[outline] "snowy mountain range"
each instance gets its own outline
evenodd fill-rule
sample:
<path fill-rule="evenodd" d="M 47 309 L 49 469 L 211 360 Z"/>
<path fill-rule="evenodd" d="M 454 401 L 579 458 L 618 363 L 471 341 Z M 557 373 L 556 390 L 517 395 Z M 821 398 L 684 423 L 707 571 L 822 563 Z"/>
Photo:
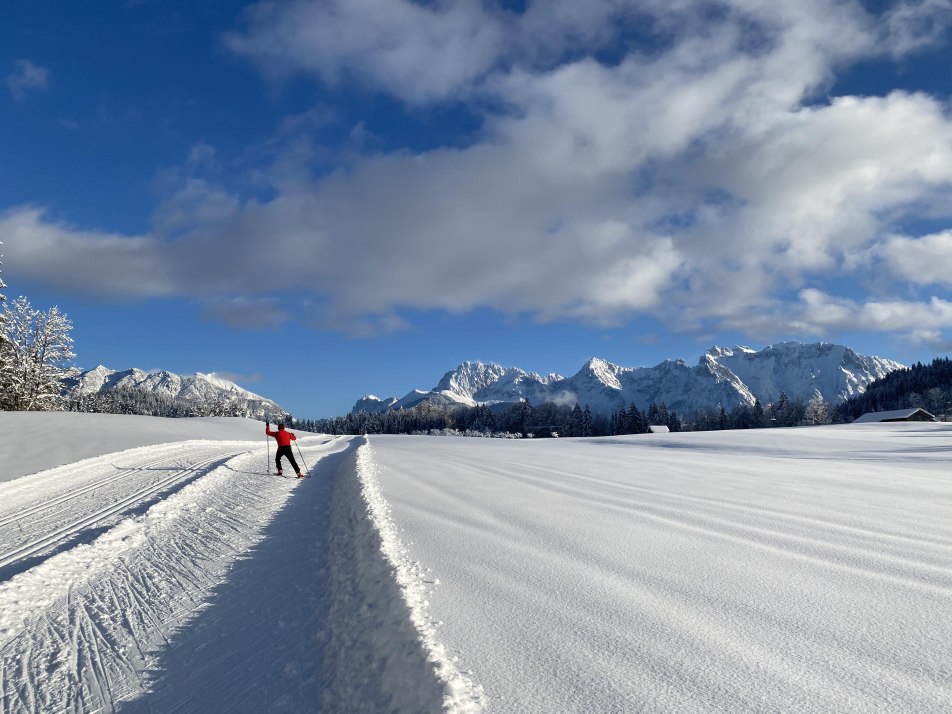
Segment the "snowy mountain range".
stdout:
<path fill-rule="evenodd" d="M 126 390 L 162 396 L 183 404 L 199 404 L 207 406 L 226 403 L 244 416 L 257 419 L 278 418 L 288 413 L 275 402 L 245 389 L 231 381 L 212 373 L 197 373 L 185 376 L 166 371 L 154 371 L 148 372 L 135 368 L 123 371 L 115 371 L 100 365 L 93 369 L 82 372 L 70 381 L 73 393 L 78 396 L 100 394 L 116 390 Z"/>
<path fill-rule="evenodd" d="M 855 394 L 864 392 L 870 382 L 905 366 L 897 362 L 874 356 L 864 356 L 845 346 L 825 343 L 806 344 L 785 342 L 758 351 L 742 346 L 731 348 L 713 347 L 701 357 L 696 366 L 688 366 L 683 360 L 665 361 L 653 367 L 622 367 L 598 358 L 592 358 L 572 377 L 555 374 L 545 376 L 515 368 L 477 362 L 467 362 L 447 373 L 431 391 L 414 390 L 402 398 L 381 399 L 369 394 L 355 404 L 353 411 L 377 412 L 412 407 L 423 402 L 444 405 L 466 405 L 511 403 L 526 400 L 534 404 L 549 402 L 568 405 L 589 405 L 593 412 L 605 414 L 634 402 L 640 407 L 663 402 L 671 409 L 682 413 L 722 405 L 727 409 L 742 404 L 753 405 L 756 399 L 765 405 L 775 401 L 783 391 L 791 398 L 809 399 L 818 394 L 831 403 L 838 403 Z"/>

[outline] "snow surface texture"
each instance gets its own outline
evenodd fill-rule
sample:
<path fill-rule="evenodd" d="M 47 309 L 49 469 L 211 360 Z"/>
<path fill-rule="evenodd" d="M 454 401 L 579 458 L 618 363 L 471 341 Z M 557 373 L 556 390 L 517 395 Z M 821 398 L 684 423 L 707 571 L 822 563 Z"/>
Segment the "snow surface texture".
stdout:
<path fill-rule="evenodd" d="M 892 424 L 519 442 L 405 437 L 337 438 L 301 435 L 299 446 L 313 478 L 299 481 L 271 475 L 256 422 L 254 440 L 211 440 L 209 421 L 181 420 L 186 434 L 204 433 L 205 440 L 139 445 L 0 483 L 0 712 L 441 712 L 932 712 L 952 710 L 952 519 L 952 427 L 942 424 Z M 28 429 L 55 436 L 60 427 L 97 437 L 99 425 L 78 415 L 27 415 L 29 426 L 0 433 L 0 455 L 8 459 Z M 115 417 L 112 433 L 144 438 L 139 417 Z M 164 420 L 153 419 L 161 441 L 169 436 Z M 240 420 L 222 420 L 221 429 L 246 429 Z"/>
<path fill-rule="evenodd" d="M 78 461 L 0 484 L 0 712 L 307 712 L 439 712 L 460 679 L 436 674 L 450 671 L 445 662 L 429 661 L 439 647 L 423 645 L 391 563 L 381 548 L 381 519 L 372 517 L 355 461 L 360 439 L 300 435 L 298 444 L 312 479 L 302 480 L 274 476 L 261 441 L 191 441 L 143 446 Z M 113 433 L 141 440 L 141 417 L 117 417 L 109 422 Z M 64 415 L 28 415 L 29 426 L 53 436 Z M 95 436 L 102 424 L 74 413 L 73 433 Z M 180 420 L 183 433 L 208 432 L 209 421 Z M 0 454 L 15 454 L 16 430 L 5 432 Z M 170 436 L 164 420 L 152 419 L 159 439 Z M 220 427 L 243 430 L 242 420 L 224 420 Z M 55 462 L 67 457 L 64 451 L 49 456 Z"/>
<path fill-rule="evenodd" d="M 952 710 L 952 518 L 952 428 L 944 424 L 894 424 L 622 437 L 588 440 L 504 441 L 391 437 L 369 437 L 380 490 L 406 549 L 401 557 L 422 564 L 440 584 L 428 597 L 427 618 L 444 622 L 439 632 L 445 650 L 459 652 L 496 712 L 932 712 Z"/>
<path fill-rule="evenodd" d="M 481 686 L 470 680 L 472 672 L 462 673 L 457 666 L 457 659 L 449 654 L 438 638 L 438 630 L 442 623 L 433 620 L 428 613 L 431 585 L 439 585 L 439 580 L 430 580 L 428 571 L 422 564 L 411 559 L 405 545 L 401 542 L 396 525 L 390 516 L 389 506 L 382 496 L 376 476 L 376 468 L 368 446 L 360 448 L 357 458 L 357 467 L 361 482 L 363 498 L 369 506 L 375 533 L 369 536 L 375 541 L 370 551 L 382 552 L 387 566 L 400 589 L 401 599 L 390 598 L 390 602 L 409 607 L 409 619 L 416 631 L 415 636 L 408 638 L 411 650 L 416 651 L 414 640 L 422 642 L 427 655 L 427 661 L 432 664 L 443 687 L 442 709 L 453 714 L 470 714 L 482 711 L 487 703 Z M 400 709 L 407 711 L 425 711 L 421 697 L 405 699 Z M 420 679 L 426 683 L 430 679 L 425 676 Z M 437 706 L 432 709 L 438 712 L 441 707 Z"/>
<path fill-rule="evenodd" d="M 134 447 L 197 439 L 264 440 L 263 425 L 255 420 L 228 417 L 210 417 L 190 419 L 170 419 L 142 416 L 57 412 L 0 412 L 0 482 L 53 467 Z"/>

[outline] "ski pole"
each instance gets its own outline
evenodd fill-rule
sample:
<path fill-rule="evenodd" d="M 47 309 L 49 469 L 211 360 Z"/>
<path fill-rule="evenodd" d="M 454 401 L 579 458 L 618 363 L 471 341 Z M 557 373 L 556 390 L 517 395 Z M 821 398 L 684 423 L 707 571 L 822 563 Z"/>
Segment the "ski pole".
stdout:
<path fill-rule="evenodd" d="M 266 473 L 270 473 L 270 437 L 266 432 L 266 451 L 267 455 L 266 468 Z M 266 428 L 269 428 L 270 424 L 266 424 Z"/>
<path fill-rule="evenodd" d="M 309 470 L 304 459 L 299 446 L 295 440 L 295 446 L 297 447 L 302 463 L 304 466 L 304 472 L 309 474 Z"/>

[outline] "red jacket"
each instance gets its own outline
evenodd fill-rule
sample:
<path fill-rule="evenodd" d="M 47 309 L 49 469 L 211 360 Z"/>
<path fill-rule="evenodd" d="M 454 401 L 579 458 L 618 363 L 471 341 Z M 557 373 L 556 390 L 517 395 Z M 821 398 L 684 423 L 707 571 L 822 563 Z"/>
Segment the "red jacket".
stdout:
<path fill-rule="evenodd" d="M 266 425 L 266 434 L 275 438 L 279 446 L 289 446 L 292 440 L 296 440 L 296 436 L 292 433 L 284 429 L 280 429 L 277 431 L 271 431 L 269 425 Z"/>

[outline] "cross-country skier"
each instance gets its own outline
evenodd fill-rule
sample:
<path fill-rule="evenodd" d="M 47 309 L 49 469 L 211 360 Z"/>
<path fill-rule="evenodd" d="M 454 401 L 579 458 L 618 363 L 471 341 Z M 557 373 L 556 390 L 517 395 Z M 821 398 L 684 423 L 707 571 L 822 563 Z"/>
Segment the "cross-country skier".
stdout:
<path fill-rule="evenodd" d="M 278 445 L 275 460 L 278 475 L 282 475 L 282 466 L 281 459 L 285 456 L 287 457 L 291 466 L 297 474 L 297 478 L 304 478 L 304 474 L 300 470 L 293 455 L 290 444 L 292 440 L 296 440 L 296 436 L 292 433 L 286 430 L 284 423 L 279 423 L 276 432 L 270 431 L 270 424 L 266 422 L 266 434 L 276 439 Z"/>

